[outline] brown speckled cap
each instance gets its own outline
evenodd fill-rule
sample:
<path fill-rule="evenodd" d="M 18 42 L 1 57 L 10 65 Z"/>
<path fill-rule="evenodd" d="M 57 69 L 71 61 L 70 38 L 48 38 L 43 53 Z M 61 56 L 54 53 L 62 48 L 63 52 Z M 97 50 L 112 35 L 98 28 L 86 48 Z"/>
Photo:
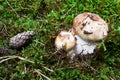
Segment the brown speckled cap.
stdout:
<path fill-rule="evenodd" d="M 76 42 L 75 38 L 72 34 L 72 33 L 65 31 L 61 31 L 58 35 L 55 40 L 55 45 L 58 50 L 61 49 L 65 49 L 67 51 L 71 50 L 74 46 L 75 48 Z"/>
<path fill-rule="evenodd" d="M 82 38 L 89 41 L 98 41 L 103 39 L 107 36 L 108 32 L 107 34 L 108 30 L 108 26 L 106 22 L 99 16 L 95 14 L 87 12 L 80 14 L 75 17 L 73 23 L 73 29 L 75 33 L 76 34 L 80 36 Z"/>

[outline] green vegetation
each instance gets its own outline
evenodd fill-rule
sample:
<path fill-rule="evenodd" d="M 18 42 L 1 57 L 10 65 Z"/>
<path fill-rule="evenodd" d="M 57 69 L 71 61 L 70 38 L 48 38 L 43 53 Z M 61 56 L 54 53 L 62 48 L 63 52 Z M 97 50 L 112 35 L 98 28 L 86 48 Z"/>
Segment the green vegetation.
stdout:
<path fill-rule="evenodd" d="M 17 33 L 29 30 L 34 30 L 38 33 L 34 36 L 33 35 L 34 40 L 28 47 L 24 48 L 20 51 L 19 51 L 14 55 L 20 56 L 24 58 L 34 62 L 34 63 L 20 59 L 17 58 L 8 60 L 2 63 L 0 63 L 0 80 L 41 80 L 48 79 L 43 76 L 44 75 L 53 80 L 105 80 L 114 79 L 119 80 L 120 78 L 120 0 L 0 0 L 0 46 L 4 46 L 9 47 L 9 38 L 10 38 L 17 34 Z M 96 71 L 92 70 L 89 68 L 81 68 L 69 69 L 70 65 L 67 59 L 64 59 L 64 54 L 63 56 L 61 51 L 61 53 L 56 53 L 55 55 L 55 50 L 54 41 L 56 36 L 61 30 L 65 30 L 69 29 L 72 25 L 74 17 L 78 14 L 82 13 L 85 12 L 91 12 L 99 15 L 108 22 L 110 29 L 109 35 L 107 39 L 106 39 L 104 43 L 106 47 L 106 51 L 104 51 L 104 46 L 101 46 L 100 54 L 96 60 L 95 59 L 91 59 L 91 65 Z M 50 70 L 46 69 L 48 68 L 52 70 Z M 43 75 L 40 74 L 42 73 Z"/>

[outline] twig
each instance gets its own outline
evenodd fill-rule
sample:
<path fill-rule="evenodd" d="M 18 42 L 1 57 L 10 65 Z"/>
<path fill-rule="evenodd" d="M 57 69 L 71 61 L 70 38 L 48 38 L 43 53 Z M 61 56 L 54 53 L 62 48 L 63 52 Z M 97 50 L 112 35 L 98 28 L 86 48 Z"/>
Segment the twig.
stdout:
<path fill-rule="evenodd" d="M 8 60 L 15 58 L 16 57 L 11 57 L 4 59 L 0 61 L 0 63 L 2 63 Z"/>
<path fill-rule="evenodd" d="M 9 57 L 7 56 L 2 56 L 4 57 L 0 57 L 0 59 L 3 59 Z"/>
<path fill-rule="evenodd" d="M 34 40 L 35 42 L 41 44 L 43 46 L 45 46 L 45 44 L 41 42 L 37 41 L 39 40 Z"/>
<path fill-rule="evenodd" d="M 59 50 L 57 50 L 52 54 L 55 54 L 59 52 Z"/>
<path fill-rule="evenodd" d="M 9 0 L 6 0 L 7 3 L 15 14 L 18 16 L 16 17 L 20 17 L 10 4 L 8 1 Z"/>
<path fill-rule="evenodd" d="M 61 17 L 64 18 L 72 9 L 73 8 L 76 6 L 74 5 Z"/>
<path fill-rule="evenodd" d="M 55 72 L 54 71 L 44 66 L 42 66 L 42 67 L 51 72 Z"/>
<path fill-rule="evenodd" d="M 45 75 L 41 73 L 39 69 L 35 69 L 35 72 L 42 76 L 48 80 L 52 80 L 50 78 Z"/>
<path fill-rule="evenodd" d="M 96 72 L 98 71 L 96 70 L 91 66 L 89 64 L 85 62 L 83 63 L 86 65 L 92 70 Z"/>
<path fill-rule="evenodd" d="M 2 56 L 4 57 L 0 57 L 0 63 L 2 63 L 11 59 L 13 59 L 17 58 L 23 61 L 29 62 L 33 64 L 36 62 L 32 61 L 31 61 L 22 57 L 18 56 Z M 48 68 L 44 66 L 42 66 L 43 68 L 51 72 L 55 72 L 53 70 Z M 2 59 L 2 60 L 1 61 L 1 59 Z"/>
<path fill-rule="evenodd" d="M 110 76 L 107 77 L 111 80 L 116 80 L 118 79 L 113 78 Z"/>
<path fill-rule="evenodd" d="M 52 54 L 61 53 L 61 51 L 65 51 L 62 49 L 59 50 L 55 48 L 55 52 Z"/>
<path fill-rule="evenodd" d="M 18 59 L 29 62 L 33 64 L 36 62 L 34 62 L 29 60 L 19 56 L 17 56 L 16 55 L 16 59 L 18 57 Z"/>
<path fill-rule="evenodd" d="M 11 59 L 13 59 L 17 58 L 21 60 L 29 62 L 33 64 L 34 64 L 34 62 L 24 58 L 19 56 L 2 56 L 4 57 L 0 57 L 0 59 L 3 59 L 3 60 L 0 61 L 0 63 L 2 63 Z M 7 58 L 5 59 L 3 58 Z"/>

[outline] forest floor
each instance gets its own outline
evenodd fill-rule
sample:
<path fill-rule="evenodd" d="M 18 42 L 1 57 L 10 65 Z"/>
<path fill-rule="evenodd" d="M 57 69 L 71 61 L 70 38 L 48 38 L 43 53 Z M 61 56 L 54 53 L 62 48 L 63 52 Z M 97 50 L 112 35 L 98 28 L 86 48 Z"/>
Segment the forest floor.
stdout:
<path fill-rule="evenodd" d="M 3 54 L 0 53 L 0 80 L 81 80 L 120 80 L 120 0 L 75 0 L 23 0 L 0 0 L 0 46 L 3 47 L 3 46 L 9 49 L 11 49 L 9 45 L 9 41 L 11 37 L 15 36 L 17 34 L 25 31 L 32 30 L 36 31 L 36 33 L 33 37 L 33 41 L 27 47 L 21 48 L 23 49 L 19 51 L 15 50 L 17 51 L 13 54 L 11 54 L 7 53 Z M 60 51 L 62 52 L 56 52 L 56 49 L 54 43 L 56 37 L 58 33 L 62 30 L 67 30 L 72 27 L 73 21 L 75 16 L 84 12 L 89 12 L 97 14 L 103 18 L 108 24 L 110 29 L 109 34 L 104 42 L 99 42 L 100 48 L 99 53 L 96 58 L 89 59 L 92 63 L 87 67 L 79 61 L 78 62 L 73 64 L 69 63 L 69 60 L 63 55 L 67 52 Z"/>

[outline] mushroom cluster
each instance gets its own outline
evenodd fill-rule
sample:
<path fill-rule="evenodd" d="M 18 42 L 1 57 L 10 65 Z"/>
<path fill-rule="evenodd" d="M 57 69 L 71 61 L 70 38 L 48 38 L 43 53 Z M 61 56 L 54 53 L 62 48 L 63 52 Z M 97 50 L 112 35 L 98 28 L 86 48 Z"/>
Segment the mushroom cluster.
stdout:
<path fill-rule="evenodd" d="M 80 14 L 75 17 L 73 22 L 73 26 L 71 31 L 61 31 L 56 38 L 55 43 L 55 47 L 56 45 L 57 50 L 63 49 L 67 51 L 68 52 L 67 55 L 68 56 L 72 59 L 77 55 L 82 54 L 80 55 L 85 55 L 94 53 L 94 51 L 97 47 L 97 41 L 103 40 L 107 35 L 108 30 L 108 26 L 107 24 L 102 18 L 95 14 L 87 12 Z"/>

